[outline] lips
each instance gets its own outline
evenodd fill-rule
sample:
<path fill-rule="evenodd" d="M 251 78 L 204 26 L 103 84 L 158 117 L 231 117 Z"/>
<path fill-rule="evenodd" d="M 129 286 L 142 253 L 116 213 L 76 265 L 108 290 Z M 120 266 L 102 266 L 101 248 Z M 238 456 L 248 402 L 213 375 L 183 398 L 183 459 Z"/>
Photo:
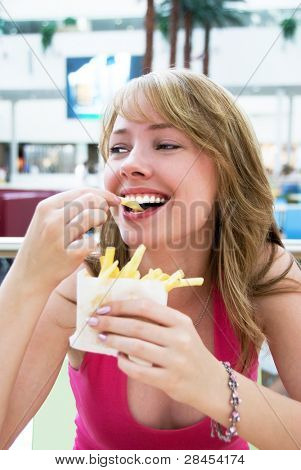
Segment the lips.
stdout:
<path fill-rule="evenodd" d="M 141 220 L 150 217 L 155 213 L 163 208 L 169 201 L 165 202 L 167 203 L 161 205 L 157 207 L 152 207 L 143 211 L 144 212 L 127 211 L 126 207 L 124 206 L 123 205 L 121 209 L 123 217 L 126 219 L 134 221 L 135 220 Z"/>

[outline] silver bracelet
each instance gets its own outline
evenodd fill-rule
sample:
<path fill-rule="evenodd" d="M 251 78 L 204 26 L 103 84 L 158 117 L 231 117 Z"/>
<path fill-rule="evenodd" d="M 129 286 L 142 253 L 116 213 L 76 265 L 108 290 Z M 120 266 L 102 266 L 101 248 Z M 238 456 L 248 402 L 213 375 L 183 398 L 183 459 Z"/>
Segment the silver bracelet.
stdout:
<path fill-rule="evenodd" d="M 215 421 L 211 419 L 211 437 L 215 437 L 215 433 L 218 438 L 226 442 L 230 442 L 233 436 L 238 435 L 236 428 L 236 423 L 240 421 L 240 415 L 237 409 L 242 400 L 238 397 L 237 390 L 238 384 L 232 368 L 229 362 L 222 362 L 229 376 L 228 385 L 231 391 L 231 395 L 230 402 L 232 406 L 232 411 L 229 420 L 231 424 L 224 432 L 221 425 Z"/>

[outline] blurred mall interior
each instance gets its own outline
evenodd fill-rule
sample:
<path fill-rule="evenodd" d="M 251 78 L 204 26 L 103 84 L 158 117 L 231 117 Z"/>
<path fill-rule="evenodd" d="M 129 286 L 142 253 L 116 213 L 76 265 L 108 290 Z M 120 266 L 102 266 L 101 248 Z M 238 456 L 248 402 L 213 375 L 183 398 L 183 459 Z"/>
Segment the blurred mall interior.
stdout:
<path fill-rule="evenodd" d="M 99 140 L 101 115 L 115 90 L 129 79 L 141 74 L 146 47 L 145 20 L 147 1 L 130 0 L 105 2 L 62 1 L 59 6 L 53 2 L 42 3 L 35 0 L 25 1 L 12 0 L 1 3 L 0 12 L 0 190 L 64 190 L 85 183 L 97 186 L 102 186 L 102 165 L 97 146 Z M 249 116 L 261 145 L 263 161 L 268 173 L 275 196 L 281 205 L 278 216 L 284 224 L 283 204 L 300 202 L 301 166 L 301 72 L 299 64 L 301 53 L 301 14 L 293 1 L 251 1 L 230 3 L 242 18 L 240 26 L 211 27 L 210 36 L 210 57 L 209 76 L 230 91 Z M 157 18 L 153 25 L 153 71 L 169 67 L 169 37 L 163 34 L 164 27 Z M 191 35 L 190 69 L 203 72 L 204 30 L 201 22 L 195 22 Z M 184 65 L 184 49 L 185 33 L 181 21 L 179 25 L 175 64 L 180 68 Z M 282 229 L 289 238 L 301 238 L 301 234 L 292 223 Z M 292 17 L 295 23 L 285 30 L 283 23 Z M 155 10 L 162 13 L 160 0 L 154 2 Z M 16 230 L 12 235 L 20 235 Z"/>

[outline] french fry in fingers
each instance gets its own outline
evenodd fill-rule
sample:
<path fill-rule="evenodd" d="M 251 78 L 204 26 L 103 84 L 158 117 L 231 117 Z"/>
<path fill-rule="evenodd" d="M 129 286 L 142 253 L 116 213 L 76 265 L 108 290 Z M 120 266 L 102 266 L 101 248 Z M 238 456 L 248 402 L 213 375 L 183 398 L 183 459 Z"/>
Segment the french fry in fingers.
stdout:
<path fill-rule="evenodd" d="M 143 211 L 143 209 L 139 204 L 139 203 L 135 201 L 130 201 L 125 199 L 127 198 L 124 197 L 120 197 L 121 200 L 121 204 L 130 208 L 135 211 L 139 212 Z"/>

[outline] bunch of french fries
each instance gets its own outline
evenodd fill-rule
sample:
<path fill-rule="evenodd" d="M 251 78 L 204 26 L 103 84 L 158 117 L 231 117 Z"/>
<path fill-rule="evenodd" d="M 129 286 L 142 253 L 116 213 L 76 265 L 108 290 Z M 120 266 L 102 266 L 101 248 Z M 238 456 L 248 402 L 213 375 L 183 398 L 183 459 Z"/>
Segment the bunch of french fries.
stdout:
<path fill-rule="evenodd" d="M 154 269 L 149 269 L 149 271 L 146 275 L 142 277 L 138 269 L 140 263 L 145 252 L 146 248 L 142 243 L 136 250 L 129 262 L 120 270 L 118 267 L 119 260 L 114 261 L 115 253 L 115 247 L 107 247 L 104 256 L 100 256 L 100 263 L 101 267 L 98 278 L 102 280 L 117 278 L 130 278 L 140 280 L 156 280 L 162 282 L 167 292 L 169 292 L 173 289 L 178 287 L 197 286 L 201 286 L 205 280 L 201 277 L 191 278 L 184 278 L 184 272 L 180 269 L 169 275 L 163 272 L 160 268 Z"/>

